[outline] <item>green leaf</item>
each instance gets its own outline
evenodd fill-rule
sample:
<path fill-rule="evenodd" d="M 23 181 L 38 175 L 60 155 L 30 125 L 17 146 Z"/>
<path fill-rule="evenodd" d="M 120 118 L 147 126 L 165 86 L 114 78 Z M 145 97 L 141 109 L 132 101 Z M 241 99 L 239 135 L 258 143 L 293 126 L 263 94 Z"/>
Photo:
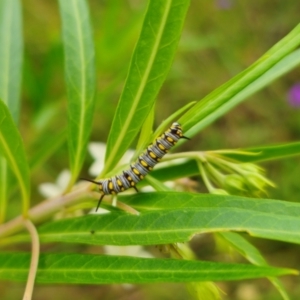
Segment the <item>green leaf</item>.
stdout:
<path fill-rule="evenodd" d="M 279 76 L 297 66 L 300 62 L 300 51 L 290 54 L 300 43 L 300 25 L 298 25 L 286 36 L 275 45 L 251 66 L 218 88 L 208 95 L 190 110 L 179 120 L 184 126 L 185 134 L 191 138 L 218 117 L 224 114 L 230 109 L 250 95 L 269 83 Z"/>
<path fill-rule="evenodd" d="M 135 153 L 131 161 L 135 161 L 140 154 L 145 148 L 146 147 L 144 146 L 149 144 L 149 137 L 152 135 L 153 131 L 153 126 L 155 115 L 155 106 L 153 106 L 142 126 L 141 130 L 137 144 Z"/>
<path fill-rule="evenodd" d="M 68 95 L 68 140 L 70 156 L 70 163 L 72 176 L 69 187 L 74 183 L 81 169 L 86 152 L 89 136 L 91 130 L 94 105 L 95 77 L 94 47 L 92 37 L 88 8 L 85 0 L 72 0 L 68 1 L 60 0 L 59 2 L 62 21 L 63 39 L 65 58 L 65 72 Z"/>
<path fill-rule="evenodd" d="M 261 266 L 268 266 L 267 262 L 265 260 L 258 250 L 250 243 L 244 238 L 240 235 L 236 233 L 230 232 L 225 232 L 223 233 L 219 233 L 219 237 L 220 236 L 228 243 L 238 252 L 253 264 Z M 288 295 L 279 279 L 273 277 L 268 279 L 270 280 L 270 281 L 279 292 L 284 300 L 289 300 L 289 299 Z"/>
<path fill-rule="evenodd" d="M 0 99 L 6 103 L 16 124 L 18 123 L 20 106 L 20 93 L 22 69 L 23 46 L 22 31 L 22 23 L 21 6 L 19 0 L 1 0 L 0 3 Z"/>
<path fill-rule="evenodd" d="M 300 204 L 281 201 L 277 200 L 255 199 L 233 196 L 168 192 L 159 192 L 155 193 L 141 193 L 128 197 L 119 197 L 122 201 L 140 211 L 140 216 L 114 212 L 102 215 L 89 215 L 77 218 L 61 220 L 42 225 L 38 229 L 41 242 L 66 242 L 105 245 L 150 245 L 183 242 L 189 241 L 193 235 L 206 232 L 212 232 L 233 231 L 246 232 L 253 236 L 300 244 Z M 24 234 L 10 238 L 11 242 L 27 241 L 28 237 Z"/>
<path fill-rule="evenodd" d="M 18 123 L 20 106 L 20 89 L 21 83 L 23 47 L 22 32 L 22 21 L 21 8 L 19 0 L 2 0 L 0 3 L 0 99 L 7 105 L 16 124 Z M 8 172 L 6 159 L 0 155 L 0 223 L 2 223 L 5 219 L 8 196 L 7 197 L 8 185 Z"/>
<path fill-rule="evenodd" d="M 230 150 L 222 155 L 238 160 L 242 162 L 258 162 L 263 161 L 276 160 L 293 156 L 300 155 L 300 142 L 294 142 L 290 143 L 275 145 L 271 145 L 258 147 L 254 147 L 243 149 L 236 149 L 238 150 L 230 154 Z M 254 155 L 248 155 L 245 153 L 238 154 L 239 150 L 246 152 L 251 152 L 256 154 Z"/>
<path fill-rule="evenodd" d="M 147 184 L 148 185 L 152 186 L 156 191 L 171 191 L 172 189 L 164 184 L 164 183 L 156 179 L 150 175 L 149 175 L 144 179 Z"/>
<path fill-rule="evenodd" d="M 205 194 L 201 194 L 181 192 L 182 193 L 174 192 L 156 192 L 154 193 L 139 193 L 128 196 L 119 196 L 119 200 L 131 206 L 140 211 L 159 210 L 163 209 L 168 210 L 173 209 L 177 210 L 191 208 L 189 209 L 212 208 L 231 208 L 244 209 L 248 211 L 254 211 L 281 216 L 300 217 L 300 204 L 292 202 L 283 201 L 272 199 L 260 199 L 229 195 Z"/>
<path fill-rule="evenodd" d="M 241 264 L 232 264 L 197 261 L 168 259 L 156 259 L 114 256 L 91 255 L 85 254 L 41 254 L 39 262 L 39 267 L 36 279 L 36 283 L 57 283 L 80 284 L 102 284 L 125 283 L 143 283 L 166 282 L 220 281 L 239 280 L 245 279 L 258 278 L 269 276 L 279 276 L 289 274 L 297 274 L 294 270 L 279 268 L 263 267 Z M 0 256 L 0 279 L 16 281 L 26 281 L 29 265 L 30 255 L 26 253 L 18 253 L 8 254 L 2 253 Z"/>
<path fill-rule="evenodd" d="M 195 175 L 199 175 L 199 169 L 197 164 L 195 160 L 186 159 L 185 161 L 184 159 L 177 162 L 165 164 L 161 167 L 157 168 L 154 168 L 153 172 L 152 170 L 150 175 L 158 180 L 163 181 L 174 180 L 179 178 L 195 176 Z M 141 186 L 144 186 L 146 182 L 142 181 L 138 184 Z"/>
<path fill-rule="evenodd" d="M 2 154 L 6 159 L 8 164 L 17 178 L 18 183 L 20 187 L 23 203 L 23 215 L 26 215 L 29 206 L 30 184 L 29 169 L 21 136 L 18 130 L 6 105 L 0 99 L 0 150 Z"/>
<path fill-rule="evenodd" d="M 222 232 L 224 233 L 219 233 L 218 236 L 219 236 L 223 239 L 232 247 L 250 262 L 253 264 L 259 265 L 263 265 L 267 266 L 268 264 L 260 253 L 257 248 L 256 248 L 244 238 L 239 234 L 232 232 Z"/>
<path fill-rule="evenodd" d="M 149 3 L 147 11 L 140 36 L 133 54 L 125 85 L 119 101 L 107 142 L 106 163 L 103 174 L 105 174 L 113 168 L 131 144 L 152 108 L 160 88 L 169 70 L 175 54 L 189 2 L 188 0 L 169 0 L 163 1 L 157 0 L 148 1 Z"/>

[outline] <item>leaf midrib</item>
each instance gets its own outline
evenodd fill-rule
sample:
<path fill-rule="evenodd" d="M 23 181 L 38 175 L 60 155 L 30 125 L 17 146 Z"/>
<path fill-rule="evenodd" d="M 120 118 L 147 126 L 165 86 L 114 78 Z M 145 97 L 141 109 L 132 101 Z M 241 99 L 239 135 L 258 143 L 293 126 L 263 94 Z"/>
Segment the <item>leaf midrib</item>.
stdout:
<path fill-rule="evenodd" d="M 111 269 L 110 266 L 100 269 L 98 265 L 97 268 L 88 268 L 84 269 L 78 268 L 67 268 L 64 266 L 55 269 L 50 266 L 47 272 L 56 273 L 64 273 L 68 272 L 77 273 L 84 273 L 88 272 L 93 271 L 97 273 L 103 273 L 107 274 L 107 269 L 111 273 L 120 273 L 124 274 L 124 272 L 132 272 L 141 274 L 142 272 L 147 274 L 152 273 L 164 273 L 168 274 L 170 273 L 191 274 L 191 273 L 198 274 L 201 272 L 201 274 L 208 274 L 212 272 L 212 269 L 205 270 L 201 269 L 191 270 L 192 269 L 187 270 L 169 269 L 162 268 L 162 269 L 158 268 L 154 270 L 155 269 L 132 269 L 128 268 L 118 269 Z M 233 274 L 241 272 L 241 269 L 231 270 L 233 269 L 227 269 L 221 270 L 215 269 L 215 266 L 212 266 L 214 274 L 232 273 Z M 12 272 L 28 274 L 28 269 L 29 268 L 25 267 L 21 269 L 11 268 L 7 268 L 6 270 Z M 261 266 L 262 270 L 263 268 L 272 269 L 270 270 L 277 269 L 271 267 Z M 257 268 L 252 270 L 247 270 L 247 272 L 251 272 L 257 273 Z M 43 271 L 47 271 L 47 269 L 38 269 L 39 272 Z M 1 272 L 6 272 L 4 267 Z M 207 266 L 204 263 L 203 266 Z M 141 263 L 140 261 L 136 263 Z M 145 259 L 147 258 L 142 258 Z"/>

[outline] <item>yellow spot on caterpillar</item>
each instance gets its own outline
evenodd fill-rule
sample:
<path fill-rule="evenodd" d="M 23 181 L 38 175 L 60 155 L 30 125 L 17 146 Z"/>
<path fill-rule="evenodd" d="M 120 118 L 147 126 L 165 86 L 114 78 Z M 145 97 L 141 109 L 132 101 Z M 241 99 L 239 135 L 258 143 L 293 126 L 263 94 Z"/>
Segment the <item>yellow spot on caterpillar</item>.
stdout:
<path fill-rule="evenodd" d="M 151 151 L 149 151 L 149 154 L 151 158 L 156 159 L 157 158 L 155 154 Z"/>
<path fill-rule="evenodd" d="M 167 139 L 170 143 L 174 143 L 174 141 L 171 137 L 167 137 Z"/>
<path fill-rule="evenodd" d="M 122 187 L 124 185 L 122 183 L 118 178 L 117 182 L 118 186 Z"/>
<path fill-rule="evenodd" d="M 162 150 L 165 151 L 166 150 L 164 146 L 162 144 L 158 143 L 158 147 Z"/>
<path fill-rule="evenodd" d="M 140 175 L 140 173 L 136 168 L 132 168 L 133 172 L 137 175 Z"/>
<path fill-rule="evenodd" d="M 110 181 L 108 185 L 108 188 L 111 190 L 113 190 L 113 183 Z"/>
<path fill-rule="evenodd" d="M 148 167 L 148 165 L 144 160 L 140 160 L 140 163 L 143 165 L 141 166 Z"/>

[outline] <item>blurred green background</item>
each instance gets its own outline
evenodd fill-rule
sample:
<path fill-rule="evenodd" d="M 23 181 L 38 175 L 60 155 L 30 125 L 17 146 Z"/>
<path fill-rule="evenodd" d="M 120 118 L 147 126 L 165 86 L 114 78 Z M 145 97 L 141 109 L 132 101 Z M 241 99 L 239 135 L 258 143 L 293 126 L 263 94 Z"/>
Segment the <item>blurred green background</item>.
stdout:
<path fill-rule="evenodd" d="M 199 1 L 193 0 L 189 9 L 177 55 L 168 77 L 158 97 L 155 122 L 156 126 L 176 110 L 192 100 L 199 100 L 217 87 L 245 69 L 296 26 L 299 21 L 300 2 L 295 0 L 236 1 L 229 0 Z M 25 141 L 28 157 L 32 159 L 37 151 L 49 142 L 50 138 L 56 136 L 65 129 L 67 124 L 66 109 L 66 95 L 63 65 L 63 52 L 61 38 L 61 25 L 57 1 L 23 0 L 24 61 L 23 66 L 22 102 L 20 121 L 20 129 Z M 288 100 L 289 89 L 300 80 L 300 70 L 297 68 L 258 93 L 205 129 L 202 133 L 185 145 L 180 150 L 201 150 L 240 148 L 289 142 L 299 140 L 300 132 L 300 107 L 291 106 Z M 97 76 L 96 109 L 91 140 L 105 142 L 125 79 L 132 52 L 140 30 L 146 6 L 145 0 L 102 1 L 90 0 L 89 3 L 96 50 Z M 84 286 L 36 287 L 35 299 L 63 299 L 67 296 L 79 299 L 189 299 L 183 285 L 165 284 L 139 286 L 127 289 L 120 286 Z M 277 188 L 269 191 L 269 197 L 291 201 L 299 201 L 300 189 L 300 158 L 294 158 L 263 164 L 267 171 L 268 177 L 276 183 Z M 223 284 L 219 285 L 225 292 L 224 299 L 281 299 L 279 295 L 266 279 Z M 61 170 L 68 167 L 67 146 L 64 142 L 43 165 L 34 170 L 32 181 L 34 200 L 37 204 L 42 198 L 37 191 L 39 183 L 55 181 Z M 299 248 L 293 245 L 276 242 L 253 239 L 253 243 L 264 253 L 269 263 L 278 266 L 299 268 Z M 195 239 L 193 246 L 201 259 L 224 260 L 229 261 L 233 258 L 216 252 L 214 240 L 210 236 L 204 239 Z M 17 299 L 24 287 L 23 284 L 6 284 L 0 283 L 0 291 L 1 299 Z M 282 280 L 293 299 L 300 299 L 300 290 L 298 278 L 286 277 Z M 82 247 L 61 246 L 50 250 L 79 251 L 87 251 Z M 83 172 L 86 173 L 92 160 L 88 154 Z M 238 261 L 244 261 L 239 257 L 234 257 Z"/>

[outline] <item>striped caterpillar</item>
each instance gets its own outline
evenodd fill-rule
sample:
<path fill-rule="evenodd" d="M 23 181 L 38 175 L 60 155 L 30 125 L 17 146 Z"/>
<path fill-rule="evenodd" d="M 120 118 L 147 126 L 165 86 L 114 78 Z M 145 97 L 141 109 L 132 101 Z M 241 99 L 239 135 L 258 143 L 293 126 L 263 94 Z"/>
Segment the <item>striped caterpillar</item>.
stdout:
<path fill-rule="evenodd" d="M 126 190 L 130 188 L 134 188 L 138 192 L 136 184 L 144 178 L 170 149 L 182 138 L 189 139 L 183 135 L 182 129 L 180 124 L 175 121 L 167 131 L 166 131 L 151 144 L 147 148 L 144 152 L 140 155 L 135 163 L 131 164 L 129 169 L 124 171 L 119 175 L 97 181 L 82 178 L 82 179 L 93 183 L 98 185 L 101 194 L 96 210 L 97 211 L 100 205 L 102 200 L 105 195 L 113 194 L 117 194 Z"/>

